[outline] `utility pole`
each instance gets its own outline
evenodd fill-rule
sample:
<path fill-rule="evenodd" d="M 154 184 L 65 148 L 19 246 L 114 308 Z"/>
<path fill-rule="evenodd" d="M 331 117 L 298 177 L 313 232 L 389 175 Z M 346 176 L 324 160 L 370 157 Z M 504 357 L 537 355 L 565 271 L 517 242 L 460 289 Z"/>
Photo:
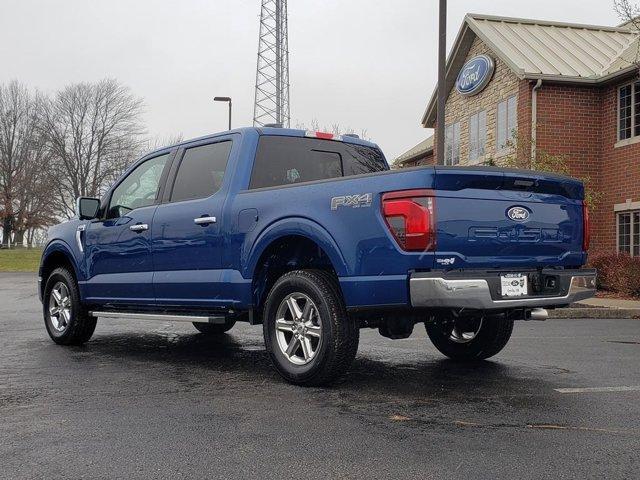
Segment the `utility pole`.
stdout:
<path fill-rule="evenodd" d="M 436 135 L 437 165 L 444 165 L 445 161 L 445 117 L 446 95 L 445 87 L 446 79 L 446 35 L 447 13 L 447 0 L 439 0 L 439 32 L 438 55 L 438 73 L 437 96 L 437 116 Z"/>

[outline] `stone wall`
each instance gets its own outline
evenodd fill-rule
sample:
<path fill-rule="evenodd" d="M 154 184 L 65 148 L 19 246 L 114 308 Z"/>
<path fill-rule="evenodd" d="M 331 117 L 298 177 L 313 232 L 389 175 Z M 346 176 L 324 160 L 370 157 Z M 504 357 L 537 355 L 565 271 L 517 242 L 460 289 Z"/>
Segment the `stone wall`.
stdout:
<path fill-rule="evenodd" d="M 494 53 L 478 38 L 476 38 L 467 56 L 465 62 L 478 55 L 485 54 L 494 59 L 496 66 L 494 76 L 485 89 L 480 93 L 471 97 L 465 97 L 459 94 L 454 86 L 447 99 L 445 119 L 447 126 L 460 121 L 461 135 L 460 165 L 469 164 L 469 117 L 484 109 L 487 114 L 487 138 L 485 159 L 496 158 L 496 128 L 497 106 L 499 102 L 508 98 L 513 95 L 518 95 L 520 81 L 505 63 L 498 59 Z"/>

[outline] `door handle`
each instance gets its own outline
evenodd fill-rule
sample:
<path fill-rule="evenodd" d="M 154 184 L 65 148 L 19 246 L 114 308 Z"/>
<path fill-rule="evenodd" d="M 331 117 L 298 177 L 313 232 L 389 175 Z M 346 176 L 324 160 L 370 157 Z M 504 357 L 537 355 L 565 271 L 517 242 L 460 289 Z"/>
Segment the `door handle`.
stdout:
<path fill-rule="evenodd" d="M 216 217 L 208 216 L 202 216 L 204 217 L 199 217 L 194 219 L 194 223 L 198 225 L 208 225 L 214 223 L 218 222 L 217 221 Z"/>
<path fill-rule="evenodd" d="M 76 241 L 79 249 L 81 253 L 84 253 L 84 248 L 82 240 L 82 235 L 84 231 L 85 233 L 86 227 L 85 223 L 77 227 L 76 234 Z"/>
<path fill-rule="evenodd" d="M 129 226 L 130 230 L 139 233 L 148 230 L 149 228 L 148 224 L 135 224 L 137 225 Z"/>

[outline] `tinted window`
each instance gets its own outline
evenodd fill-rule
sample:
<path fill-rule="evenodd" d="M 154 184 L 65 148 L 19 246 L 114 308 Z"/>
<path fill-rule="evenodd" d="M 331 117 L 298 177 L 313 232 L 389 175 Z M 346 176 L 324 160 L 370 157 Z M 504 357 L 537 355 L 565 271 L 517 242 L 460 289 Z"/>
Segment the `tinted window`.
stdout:
<path fill-rule="evenodd" d="M 251 189 L 291 184 L 387 170 L 388 167 L 380 151 L 374 148 L 332 141 L 293 137 L 263 136 L 260 140 L 253 169 L 250 187 Z"/>
<path fill-rule="evenodd" d="M 342 155 L 343 161 L 344 176 L 356 175 L 388 170 L 388 166 L 380 150 L 371 147 L 349 144 L 341 144 L 344 151 Z"/>
<path fill-rule="evenodd" d="M 445 165 L 458 165 L 460 162 L 460 155 L 461 137 L 460 122 L 445 127 Z"/>
<path fill-rule="evenodd" d="M 137 167 L 114 189 L 109 206 L 108 218 L 118 218 L 135 209 L 151 205 L 155 203 L 159 190 L 161 177 L 164 169 L 167 164 L 170 154 L 166 154 L 146 161 Z"/>
<path fill-rule="evenodd" d="M 502 150 L 512 148 L 515 140 L 516 118 L 516 97 L 513 96 L 498 104 L 497 117 L 497 149 Z"/>
<path fill-rule="evenodd" d="M 175 180 L 171 197 L 171 201 L 180 201 L 203 198 L 211 196 L 221 188 L 232 142 L 228 141 L 186 149 Z"/>

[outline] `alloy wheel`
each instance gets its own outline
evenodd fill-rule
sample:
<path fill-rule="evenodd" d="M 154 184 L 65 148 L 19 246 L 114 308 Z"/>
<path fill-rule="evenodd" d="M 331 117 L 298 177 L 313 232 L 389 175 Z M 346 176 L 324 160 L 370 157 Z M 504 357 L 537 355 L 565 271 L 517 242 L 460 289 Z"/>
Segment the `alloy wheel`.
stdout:
<path fill-rule="evenodd" d="M 312 361 L 319 350 L 322 339 L 322 329 L 317 306 L 306 294 L 295 292 L 286 296 L 279 305 L 276 315 L 276 322 L 275 326 L 277 342 L 281 352 L 290 362 L 296 365 L 305 365 Z"/>
<path fill-rule="evenodd" d="M 61 333 L 66 330 L 71 320 L 71 299 L 69 290 L 66 284 L 62 282 L 59 282 L 55 284 L 50 293 L 49 300 L 49 315 L 51 322 L 51 324 L 56 332 Z"/>

